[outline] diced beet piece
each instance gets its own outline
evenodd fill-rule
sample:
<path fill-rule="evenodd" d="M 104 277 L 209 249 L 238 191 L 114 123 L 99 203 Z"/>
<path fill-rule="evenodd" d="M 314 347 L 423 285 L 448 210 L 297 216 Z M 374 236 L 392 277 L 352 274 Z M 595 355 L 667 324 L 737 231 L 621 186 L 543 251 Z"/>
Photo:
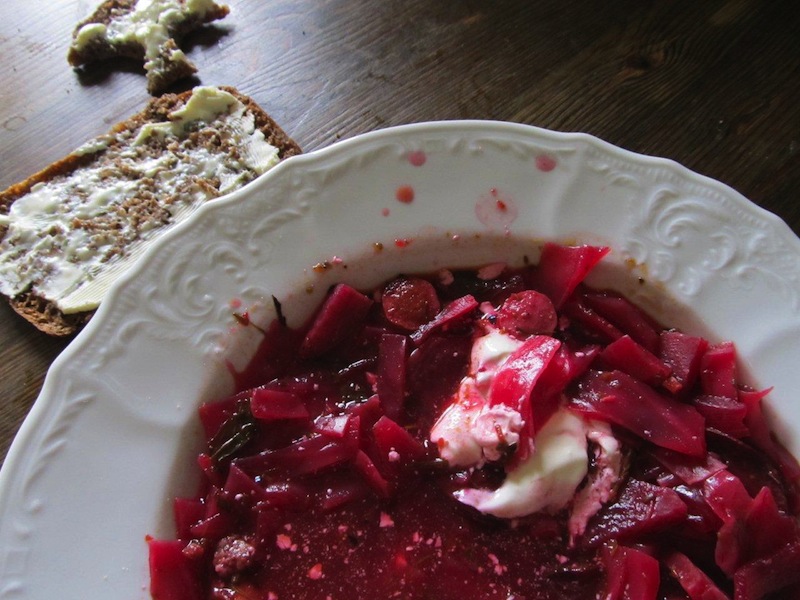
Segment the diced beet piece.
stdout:
<path fill-rule="evenodd" d="M 252 477 L 235 465 L 231 465 L 228 471 L 228 475 L 223 490 L 232 496 L 239 494 L 246 495 L 254 499 L 255 502 L 265 500 L 264 488 L 257 483 Z"/>
<path fill-rule="evenodd" d="M 556 309 L 560 308 L 564 302 L 595 266 L 610 250 L 606 247 L 584 246 L 565 246 L 553 243 L 546 243 L 543 247 L 539 263 L 533 275 L 534 287 L 549 297 Z"/>
<path fill-rule="evenodd" d="M 649 316 L 629 300 L 612 292 L 586 292 L 583 299 L 590 308 L 625 334 L 629 336 L 652 354 L 658 352 L 660 340 L 659 330 Z"/>
<path fill-rule="evenodd" d="M 269 450 L 235 460 L 234 464 L 249 474 L 262 474 L 272 471 L 278 471 L 294 475 L 300 475 L 314 473 L 352 460 L 357 449 L 357 444 L 353 444 L 347 436 L 340 442 L 321 435 L 317 435 L 294 443 L 288 446 L 275 450 Z"/>
<path fill-rule="evenodd" d="M 433 334 L 413 350 L 409 357 L 407 367 L 407 381 L 409 392 L 419 398 L 418 404 L 426 409 L 431 424 L 438 416 L 443 398 L 447 398 L 454 390 L 462 378 L 467 374 L 472 346 L 472 335 L 446 336 Z"/>
<path fill-rule="evenodd" d="M 381 301 L 383 312 L 389 322 L 408 331 L 414 331 L 435 317 L 438 313 L 441 307 L 440 301 L 434 287 L 429 281 L 419 278 L 401 278 L 391 281 L 383 290 L 381 296 Z"/>
<path fill-rule="evenodd" d="M 392 495 L 392 486 L 383 476 L 373 462 L 365 452 L 359 450 L 354 460 L 354 464 L 359 473 L 363 476 L 367 484 L 381 497 L 387 498 Z"/>
<path fill-rule="evenodd" d="M 354 418 L 358 419 L 358 423 L 360 428 L 360 434 L 362 435 L 369 431 L 372 427 L 384 413 L 378 396 L 374 395 L 365 401 L 354 405 L 348 408 L 348 413 Z"/>
<path fill-rule="evenodd" d="M 218 469 L 215 461 L 207 454 L 202 453 L 197 456 L 197 463 L 204 475 L 207 483 L 213 486 L 221 487 L 224 482 L 224 478 L 222 470 Z"/>
<path fill-rule="evenodd" d="M 430 321 L 420 327 L 411 334 L 411 339 L 418 345 L 433 332 L 437 330 L 445 330 L 451 325 L 458 323 L 459 320 L 473 312 L 479 305 L 473 296 L 467 295 L 452 301 L 448 304 Z"/>
<path fill-rule="evenodd" d="M 752 561 L 738 569 L 734 575 L 734 600 L 759 600 L 769 595 L 800 583 L 800 540 L 797 540 L 788 545 L 784 546 L 772 555 Z M 796 594 L 785 598 L 796 598 Z"/>
<path fill-rule="evenodd" d="M 362 324 L 372 303 L 371 299 L 346 284 L 338 284 L 327 297 L 305 337 L 299 351 L 301 356 L 307 358 L 319 356 L 328 352 L 353 335 Z"/>
<path fill-rule="evenodd" d="M 213 402 L 204 403 L 199 407 L 198 412 L 205 433 L 206 441 L 211 440 L 217 433 L 225 422 L 236 413 L 242 401 L 250 398 L 250 391 L 246 390 L 228 398 Z"/>
<path fill-rule="evenodd" d="M 724 342 L 719 344 L 709 346 L 701 359 L 700 380 L 702 390 L 707 395 L 727 397 L 733 400 L 737 400 L 736 375 L 736 355 L 734 345 L 730 342 Z"/>
<path fill-rule="evenodd" d="M 706 419 L 706 427 L 715 429 L 735 438 L 743 438 L 749 436 L 749 430 L 744 422 L 747 412 L 747 408 L 745 404 L 725 396 L 716 396 L 703 394 L 694 399 L 693 403 L 695 407 Z"/>
<path fill-rule="evenodd" d="M 297 358 L 300 346 L 304 338 L 304 331 L 283 326 L 277 318 L 268 328 L 264 339 L 258 348 L 255 354 L 243 371 L 237 373 L 231 365 L 229 368 L 235 379 L 235 390 L 245 390 L 258 386 L 282 376 Z"/>
<path fill-rule="evenodd" d="M 390 462 L 397 462 L 401 464 L 409 464 L 414 461 L 423 458 L 426 454 L 426 450 L 422 443 L 411 435 L 408 431 L 386 416 L 382 416 L 375 424 L 372 429 L 376 447 L 384 458 Z"/>
<path fill-rule="evenodd" d="M 740 391 L 739 398 L 747 407 L 747 414 L 745 418 L 745 424 L 750 432 L 752 442 L 776 463 L 782 475 L 786 481 L 786 487 L 792 511 L 796 514 L 800 512 L 800 463 L 776 438 L 770 428 L 763 413 L 762 401 L 770 390 L 769 389 L 757 392 Z"/>
<path fill-rule="evenodd" d="M 726 470 L 715 474 L 706 479 L 703 484 L 703 492 L 708 505 L 723 522 L 729 522 L 737 519 L 744 518 L 752 502 L 751 498 L 741 480 Z"/>
<path fill-rule="evenodd" d="M 173 503 L 173 512 L 176 525 L 176 534 L 178 539 L 191 539 L 190 527 L 200 521 L 205 517 L 205 506 L 202 500 L 186 498 L 176 498 Z"/>
<path fill-rule="evenodd" d="M 526 439 L 532 440 L 537 425 L 534 421 L 532 404 L 537 400 L 530 395 L 540 377 L 561 346 L 559 341 L 549 336 L 536 335 L 529 338 L 516 350 L 508 358 L 494 375 L 488 397 L 490 406 L 503 405 L 516 411 L 523 417 L 523 428 L 520 432 L 521 441 Z M 523 461 L 527 456 L 532 444 L 520 443 L 518 447 L 517 458 Z"/>
<path fill-rule="evenodd" d="M 613 539 L 625 541 L 636 541 L 647 535 L 658 533 L 684 521 L 688 513 L 687 507 L 676 492 L 669 488 L 660 487 L 631 478 L 623 488 L 616 502 L 604 507 L 590 522 L 583 537 L 585 545 L 594 547 Z"/>
<path fill-rule="evenodd" d="M 366 482 L 361 478 L 348 478 L 340 477 L 336 483 L 328 485 L 325 489 L 324 496 L 320 502 L 320 506 L 323 512 L 329 512 L 339 508 L 347 504 L 360 500 L 368 496 L 370 492 L 370 488 Z"/>
<path fill-rule="evenodd" d="M 602 359 L 612 368 L 620 370 L 643 382 L 653 386 L 661 384 L 671 373 L 671 369 L 654 354 L 635 341 L 628 335 L 624 335 L 604 348 L 601 354 Z"/>
<path fill-rule="evenodd" d="M 387 333 L 380 338 L 377 380 L 377 392 L 384 412 L 392 419 L 399 419 L 403 411 L 403 406 L 406 394 L 406 358 L 407 336 Z"/>
<path fill-rule="evenodd" d="M 750 555 L 754 557 L 761 557 L 771 553 L 782 546 L 800 538 L 800 523 L 793 517 L 783 513 L 779 509 L 770 488 L 764 487 L 753 500 L 748 514 L 745 520 L 748 527 L 752 534 L 752 544 L 749 548 Z"/>
<path fill-rule="evenodd" d="M 535 402 L 532 402 L 532 408 L 534 432 L 538 431 L 547 421 L 558 408 L 561 402 L 561 395 L 567 386 L 584 374 L 600 352 L 599 346 L 587 346 L 577 350 L 573 350 L 562 344 L 541 375 L 534 388 Z"/>
<path fill-rule="evenodd" d="M 691 600 L 730 600 L 729 596 L 719 589 L 712 579 L 700 569 L 684 554 L 674 551 L 663 559 L 664 564 L 686 592 Z"/>
<path fill-rule="evenodd" d="M 654 448 L 652 454 L 657 461 L 686 484 L 693 485 L 701 483 L 713 475 L 726 469 L 726 465 L 710 454 L 700 457 L 694 457 L 660 448 Z"/>
<path fill-rule="evenodd" d="M 305 485 L 298 482 L 289 481 L 287 482 L 278 482 L 269 484 L 264 487 L 262 503 L 270 507 L 296 511 L 305 509 L 309 507 L 313 499 L 311 490 Z"/>
<path fill-rule="evenodd" d="M 713 562 L 713 546 L 716 542 L 716 535 L 723 522 L 707 504 L 703 493 L 702 486 L 691 486 L 683 484 L 671 486 L 679 495 L 686 506 L 688 511 L 686 522 L 681 527 L 679 534 L 685 534 L 691 541 L 692 547 L 696 546 L 699 540 L 705 541 L 708 546 L 707 556 L 709 563 Z"/>
<path fill-rule="evenodd" d="M 323 415 L 315 420 L 312 429 L 315 432 L 336 439 L 341 439 L 345 437 L 350 420 L 352 416 L 348 414 L 341 414 L 339 415 Z"/>
<path fill-rule="evenodd" d="M 561 314 L 565 316 L 571 321 L 580 325 L 581 333 L 588 334 L 593 338 L 607 343 L 611 342 L 622 337 L 624 333 L 588 306 L 582 297 L 574 297 L 564 304 Z"/>
<path fill-rule="evenodd" d="M 274 482 L 265 486 L 257 482 L 250 476 L 233 464 L 229 470 L 229 474 L 224 489 L 229 497 L 246 496 L 252 499 L 252 503 L 279 508 L 295 508 L 308 505 L 311 494 L 307 487 L 296 482 Z"/>
<path fill-rule="evenodd" d="M 744 516 L 726 522 L 719 531 L 715 557 L 717 563 L 724 572 L 731 576 L 744 563 L 770 555 L 781 547 L 800 538 L 800 525 L 793 517 L 783 514 L 779 511 L 769 487 L 764 487 L 750 504 Z"/>
<path fill-rule="evenodd" d="M 530 335 L 538 334 L 547 335 L 552 335 L 557 325 L 557 315 L 552 301 L 544 294 L 530 289 L 510 295 L 496 312 L 496 325 L 502 330 L 513 336 L 523 339 Z"/>
<path fill-rule="evenodd" d="M 250 402 L 250 407 L 253 417 L 263 421 L 292 420 L 304 420 L 309 418 L 309 413 L 302 399 L 290 392 L 261 387 L 253 390 Z"/>
<path fill-rule="evenodd" d="M 218 540 L 234 531 L 235 521 L 229 513 L 217 512 L 190 527 L 190 532 L 192 537 Z"/>
<path fill-rule="evenodd" d="M 150 591 L 153 600 L 202 600 L 206 597 L 200 586 L 199 567 L 197 563 L 184 555 L 183 550 L 186 542 L 158 540 L 152 539 L 148 541 L 149 555 Z"/>
<path fill-rule="evenodd" d="M 660 581 L 660 570 L 658 561 L 644 551 L 633 548 L 621 546 L 617 546 L 612 549 L 606 549 L 603 554 L 606 571 L 606 588 L 603 600 L 655 600 L 658 596 Z"/>
<path fill-rule="evenodd" d="M 599 418 L 623 427 L 642 438 L 658 446 L 693 456 L 701 457 L 705 455 L 704 419 L 695 408 L 662 395 L 650 387 L 619 371 L 605 372 L 591 371 L 581 380 L 579 393 L 573 404 L 578 409 L 589 413 Z"/>
<path fill-rule="evenodd" d="M 660 335 L 660 359 L 671 368 L 671 375 L 665 382 L 665 387 L 675 394 L 692 388 L 696 382 L 700 371 L 701 360 L 707 349 L 709 343 L 703 338 L 689 335 L 675 331 L 663 331 Z"/>
<path fill-rule="evenodd" d="M 502 404 L 521 412 L 523 405 L 528 402 L 532 389 L 562 344 L 554 338 L 547 336 L 531 336 L 516 350 L 509 357 L 495 374 L 489 394 L 490 405 Z"/>

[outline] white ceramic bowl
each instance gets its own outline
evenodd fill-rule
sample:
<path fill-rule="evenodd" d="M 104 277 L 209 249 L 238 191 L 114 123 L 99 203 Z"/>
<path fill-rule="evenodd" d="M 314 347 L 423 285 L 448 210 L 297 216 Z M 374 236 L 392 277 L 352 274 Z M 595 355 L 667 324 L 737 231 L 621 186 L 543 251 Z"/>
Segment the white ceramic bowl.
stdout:
<path fill-rule="evenodd" d="M 608 244 L 613 251 L 593 280 L 625 291 L 668 324 L 696 330 L 717 340 L 734 339 L 753 386 L 775 386 L 769 400 L 777 429 L 792 451 L 800 453 L 800 405 L 793 400 L 800 376 L 800 241 L 785 224 L 727 187 L 666 160 L 635 155 L 583 134 L 561 134 L 521 125 L 487 122 L 445 122 L 398 127 L 360 136 L 287 161 L 242 190 L 205 206 L 195 217 L 160 240 L 110 294 L 90 324 L 53 364 L 40 396 L 14 442 L 0 474 L 0 599 L 104 598 L 148 598 L 146 535 L 171 536 L 171 497 L 192 492 L 191 466 L 201 438 L 195 409 L 200 402 L 225 394 L 232 384 L 223 359 L 242 364 L 258 340 L 254 329 L 238 327 L 231 313 L 248 310 L 263 322 L 271 318 L 271 295 L 278 298 L 291 322 L 301 322 L 334 280 L 369 288 L 399 271 L 431 271 L 439 267 L 538 258 L 538 240 Z"/>

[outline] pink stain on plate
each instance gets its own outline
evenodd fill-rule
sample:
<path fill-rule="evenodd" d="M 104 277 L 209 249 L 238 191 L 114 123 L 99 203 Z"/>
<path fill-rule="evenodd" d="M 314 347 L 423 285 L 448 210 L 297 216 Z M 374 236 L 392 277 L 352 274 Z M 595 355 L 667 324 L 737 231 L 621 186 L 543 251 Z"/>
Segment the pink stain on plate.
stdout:
<path fill-rule="evenodd" d="M 415 195 L 414 188 L 408 185 L 402 185 L 397 188 L 395 195 L 396 198 L 399 202 L 409 204 L 414 200 Z"/>
<path fill-rule="evenodd" d="M 500 229 L 507 230 L 516 219 L 519 213 L 518 207 L 512 198 L 505 193 L 493 187 L 488 193 L 481 196 L 476 203 L 475 208 L 475 214 L 479 221 L 489 229 Z"/>
<path fill-rule="evenodd" d="M 551 156 L 544 154 L 538 155 L 535 159 L 536 168 L 543 172 L 549 172 L 554 170 L 557 165 L 557 160 Z"/>
<path fill-rule="evenodd" d="M 420 150 L 408 152 L 407 158 L 410 164 L 416 167 L 420 167 L 424 165 L 427 159 L 426 153 Z"/>

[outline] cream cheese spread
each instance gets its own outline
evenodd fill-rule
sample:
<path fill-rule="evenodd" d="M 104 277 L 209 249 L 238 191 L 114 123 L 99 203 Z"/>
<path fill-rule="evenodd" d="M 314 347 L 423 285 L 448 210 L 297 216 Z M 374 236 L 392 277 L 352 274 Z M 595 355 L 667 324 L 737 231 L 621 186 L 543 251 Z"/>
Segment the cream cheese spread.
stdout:
<path fill-rule="evenodd" d="M 10 297 L 29 291 L 55 303 L 65 314 L 95 309 L 111 283 L 135 261 L 150 241 L 192 214 L 203 202 L 233 190 L 261 174 L 278 162 L 278 151 L 256 127 L 254 115 L 232 94 L 214 87 L 196 87 L 186 104 L 169 115 L 170 120 L 102 137 L 77 149 L 77 155 L 97 154 L 90 164 L 36 186 L 12 203 L 8 213 L 0 219 L 0 236 L 0 293 Z"/>
<path fill-rule="evenodd" d="M 584 419 L 562 408 L 548 420 L 537 434 L 535 451 L 521 464 L 507 473 L 505 480 L 497 490 L 470 489 L 460 490 L 455 494 L 458 500 L 477 509 L 481 512 L 503 518 L 516 518 L 542 511 L 555 512 L 565 507 L 572 499 L 576 490 L 588 472 L 588 460 Z"/>
<path fill-rule="evenodd" d="M 523 343 L 494 329 L 474 342 L 470 359 L 470 374 L 462 380 L 454 402 L 444 411 L 431 430 L 430 438 L 439 448 L 440 456 L 454 466 L 482 465 L 488 460 L 498 460 L 504 448 L 518 442 L 522 421 L 521 415 L 511 408 L 501 405 L 490 407 L 488 403 L 488 393 L 493 375 L 516 349 Z"/>
<path fill-rule="evenodd" d="M 495 490 L 466 488 L 454 494 L 459 501 L 487 514 L 502 518 L 516 518 L 542 511 L 556 512 L 573 503 L 573 511 L 570 526 L 572 532 L 582 531 L 590 517 L 610 498 L 613 487 L 619 476 L 621 458 L 618 443 L 606 424 L 586 420 L 565 408 L 561 408 L 543 424 L 535 437 L 532 451 L 522 462 L 507 470 L 504 482 Z M 508 447 L 519 443 L 524 421 L 518 412 L 504 405 L 489 406 L 489 393 L 495 374 L 524 342 L 491 328 L 487 333 L 474 341 L 470 359 L 469 373 L 461 382 L 452 403 L 445 410 L 431 429 L 430 438 L 437 446 L 441 457 L 454 467 L 481 468 L 488 462 L 499 461 Z M 588 440 L 596 443 L 595 472 L 589 473 Z"/>

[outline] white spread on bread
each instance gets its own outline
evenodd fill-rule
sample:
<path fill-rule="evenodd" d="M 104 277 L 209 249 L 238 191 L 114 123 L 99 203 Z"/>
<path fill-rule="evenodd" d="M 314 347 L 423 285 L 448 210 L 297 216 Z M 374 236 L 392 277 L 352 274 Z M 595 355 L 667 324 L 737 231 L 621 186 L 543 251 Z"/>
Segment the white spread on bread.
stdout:
<path fill-rule="evenodd" d="M 53 302 L 65 314 L 95 309 L 109 286 L 143 252 L 148 242 L 193 213 L 204 202 L 240 187 L 278 162 L 278 149 L 267 142 L 262 131 L 256 128 L 254 116 L 234 95 L 214 87 L 198 87 L 185 104 L 169 114 L 169 121 L 148 124 L 101 137 L 77 149 L 77 155 L 91 155 L 91 162 L 71 172 L 35 185 L 29 193 L 12 202 L 8 214 L 0 218 L 0 293 L 10 297 L 28 291 Z"/>
<path fill-rule="evenodd" d="M 138 0 L 132 10 L 116 15 L 107 23 L 87 23 L 76 32 L 72 47 L 79 52 L 96 40 L 101 39 L 112 45 L 137 44 L 144 48 L 145 70 L 149 72 L 167 70 L 169 63 L 182 62 L 190 64 L 184 53 L 174 46 L 174 42 L 170 43 L 172 37 L 171 32 L 188 19 L 203 21 L 207 14 L 220 9 L 213 0 L 186 0 L 182 2 L 175 0 Z"/>

